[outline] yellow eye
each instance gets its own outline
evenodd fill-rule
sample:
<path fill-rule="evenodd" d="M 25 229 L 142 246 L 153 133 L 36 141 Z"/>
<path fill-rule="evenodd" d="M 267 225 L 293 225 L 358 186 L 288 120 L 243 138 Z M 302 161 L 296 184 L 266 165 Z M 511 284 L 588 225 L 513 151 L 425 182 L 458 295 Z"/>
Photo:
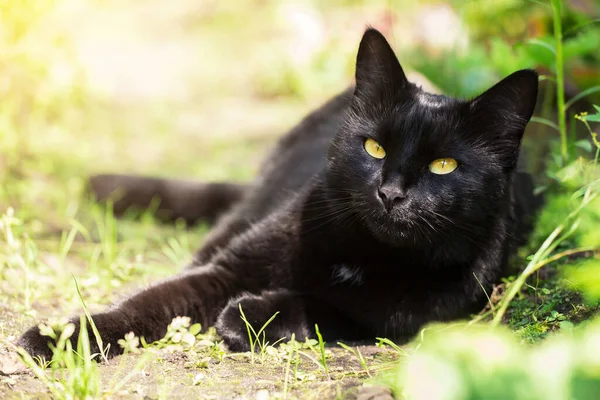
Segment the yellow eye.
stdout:
<path fill-rule="evenodd" d="M 452 172 L 459 166 L 456 160 L 452 158 L 441 158 L 435 160 L 429 164 L 429 169 L 432 173 L 440 175 L 447 174 Z"/>
<path fill-rule="evenodd" d="M 386 152 L 380 144 L 374 140 L 370 138 L 367 138 L 364 143 L 364 147 L 367 153 L 371 156 L 377 159 L 382 159 L 386 156 Z"/>

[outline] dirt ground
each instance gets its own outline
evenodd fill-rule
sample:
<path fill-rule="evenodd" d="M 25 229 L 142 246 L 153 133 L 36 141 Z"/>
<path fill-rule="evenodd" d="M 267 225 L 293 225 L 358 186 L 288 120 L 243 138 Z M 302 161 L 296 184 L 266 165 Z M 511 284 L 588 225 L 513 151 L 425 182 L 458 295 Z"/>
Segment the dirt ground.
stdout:
<path fill-rule="evenodd" d="M 294 366 L 280 359 L 267 356 L 263 361 L 257 355 L 253 363 L 250 353 L 226 354 L 222 360 L 214 358 L 203 359 L 199 364 L 197 355 L 189 352 L 155 352 L 144 366 L 131 377 L 123 388 L 115 392 L 105 392 L 102 397 L 125 399 L 159 399 L 182 398 L 217 399 L 322 399 L 393 400 L 390 390 L 369 382 L 370 376 L 383 365 L 398 358 L 392 351 L 372 345 L 360 344 L 352 348 L 359 350 L 369 367 L 374 367 L 368 374 L 355 355 L 337 346 L 327 348 L 331 352 L 327 360 L 328 373 L 306 357 L 300 357 L 296 378 L 292 377 Z M 20 360 L 17 354 L 9 347 L 3 344 L 0 348 L 0 398 L 6 399 L 29 398 L 52 398 L 46 387 Z M 129 354 L 110 359 L 108 364 L 100 364 L 101 387 L 114 388 L 115 384 L 134 369 L 142 356 L 138 354 Z M 3 310 L 2 321 L 18 320 L 18 316 L 11 316 L 9 311 Z M 23 330 L 19 323 L 8 328 L 16 334 Z"/>

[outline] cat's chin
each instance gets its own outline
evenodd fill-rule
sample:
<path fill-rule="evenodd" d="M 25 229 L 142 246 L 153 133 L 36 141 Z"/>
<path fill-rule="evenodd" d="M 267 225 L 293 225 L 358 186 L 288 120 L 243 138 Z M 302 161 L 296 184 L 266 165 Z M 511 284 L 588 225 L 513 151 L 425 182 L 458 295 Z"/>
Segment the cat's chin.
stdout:
<path fill-rule="evenodd" d="M 372 235 L 380 242 L 396 247 L 413 246 L 422 241 L 421 235 L 419 232 L 415 232 L 413 224 L 406 220 L 394 219 L 387 215 L 380 215 L 378 216 L 371 216 L 371 218 L 365 219 L 366 226 Z"/>

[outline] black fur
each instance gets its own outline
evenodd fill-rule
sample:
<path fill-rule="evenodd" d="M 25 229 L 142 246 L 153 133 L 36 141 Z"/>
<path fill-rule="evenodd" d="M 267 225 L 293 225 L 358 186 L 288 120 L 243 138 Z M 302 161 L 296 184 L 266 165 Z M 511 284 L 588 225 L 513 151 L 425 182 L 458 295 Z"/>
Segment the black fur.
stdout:
<path fill-rule="evenodd" d="M 281 312 L 265 332 L 270 343 L 294 333 L 298 339 L 313 335 L 314 323 L 318 323 L 326 339 L 371 339 L 377 336 L 407 339 L 426 323 L 465 317 L 481 308 L 493 283 L 502 276 L 509 254 L 526 231 L 526 221 L 534 203 L 529 175 L 515 172 L 522 134 L 536 104 L 537 74 L 530 70 L 518 71 L 470 102 L 429 94 L 408 82 L 391 48 L 380 33 L 369 28 L 362 39 L 357 57 L 356 88 L 338 95 L 284 136 L 267 158 L 257 181 L 248 186 L 197 185 L 199 189 L 188 189 L 192 205 L 172 214 L 191 218 L 215 218 L 230 207 L 195 256 L 195 262 L 181 274 L 138 293 L 93 318 L 106 344 L 110 342 L 112 356 L 120 351 L 116 341 L 131 330 L 149 341 L 161 338 L 173 317 L 185 315 L 207 327 L 213 324 L 232 350 L 248 350 L 248 339 L 237 306 L 241 304 L 248 319 L 259 328 L 275 311 Z M 143 179 L 106 177 L 95 178 L 94 186 L 104 185 L 103 198 L 113 188 L 125 186 L 126 202 L 145 205 L 152 196 L 179 198 L 154 181 L 143 190 L 133 188 Z M 48 355 L 47 340 L 33 326 L 18 343 L 33 354 Z M 428 163 L 443 156 L 458 159 L 459 167 L 448 175 L 435 175 L 428 170 Z M 377 140 L 387 151 L 384 159 L 373 158 L 363 149 L 366 137 Z M 387 209 L 378 192 L 383 190 L 395 199 Z M 221 196 L 218 207 L 205 207 L 209 199 Z"/>
<path fill-rule="evenodd" d="M 236 183 L 200 183 L 194 181 L 152 178 L 127 175 L 100 175 L 90 178 L 90 187 L 97 200 L 102 201 L 111 200 L 113 204 L 113 210 L 116 215 L 121 215 L 131 208 L 147 209 L 152 206 L 152 202 L 158 200 L 156 215 L 160 220 L 169 221 L 183 219 L 187 224 L 191 225 L 201 220 L 212 223 L 231 208 L 235 203 L 239 202 L 248 190 L 248 185 Z"/>

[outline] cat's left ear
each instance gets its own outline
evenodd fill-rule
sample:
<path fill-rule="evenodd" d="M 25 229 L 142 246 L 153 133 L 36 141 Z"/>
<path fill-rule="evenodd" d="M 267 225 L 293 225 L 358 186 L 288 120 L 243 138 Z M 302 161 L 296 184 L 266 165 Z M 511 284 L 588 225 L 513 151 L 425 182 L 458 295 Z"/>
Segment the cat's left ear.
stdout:
<path fill-rule="evenodd" d="M 517 135 L 519 140 L 527 123 L 528 123 L 533 113 L 536 104 L 538 88 L 538 75 L 536 71 L 530 69 L 526 69 L 515 72 L 504 79 L 470 102 L 470 108 L 472 113 L 482 118 L 490 118 L 495 124 L 502 123 L 499 127 L 506 135 Z"/>
<path fill-rule="evenodd" d="M 355 96 L 363 98 L 380 100 L 382 96 L 392 95 L 404 89 L 408 82 L 401 66 L 394 52 L 385 38 L 380 32 L 370 27 L 364 34 L 359 46 L 356 64 L 356 81 Z"/>
<path fill-rule="evenodd" d="M 476 132 L 487 137 L 486 141 L 490 150 L 499 156 L 505 166 L 511 168 L 515 166 L 518 158 L 520 145 L 524 130 L 534 111 L 537 98 L 538 86 L 538 74 L 533 70 L 526 69 L 518 71 L 510 75 L 470 102 L 469 109 L 473 126 Z"/>

